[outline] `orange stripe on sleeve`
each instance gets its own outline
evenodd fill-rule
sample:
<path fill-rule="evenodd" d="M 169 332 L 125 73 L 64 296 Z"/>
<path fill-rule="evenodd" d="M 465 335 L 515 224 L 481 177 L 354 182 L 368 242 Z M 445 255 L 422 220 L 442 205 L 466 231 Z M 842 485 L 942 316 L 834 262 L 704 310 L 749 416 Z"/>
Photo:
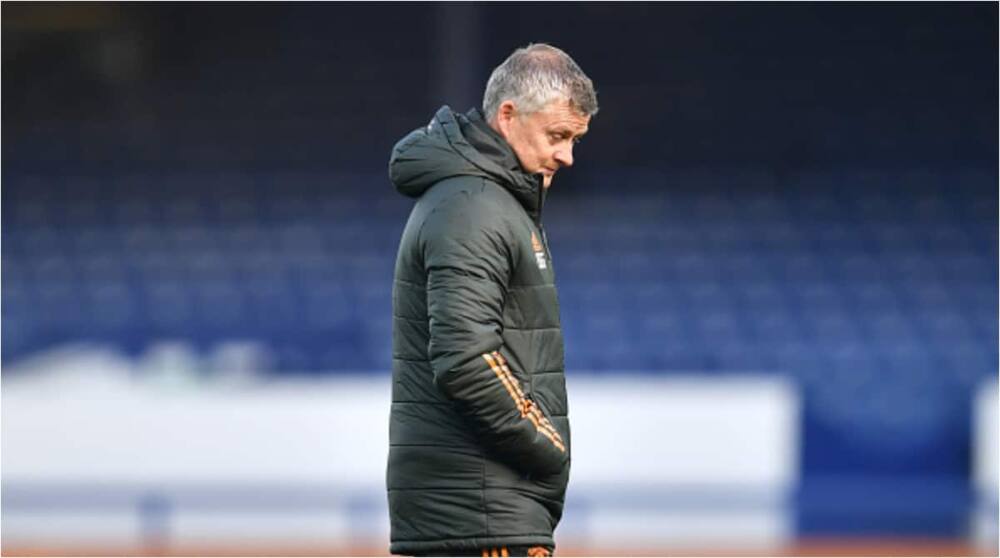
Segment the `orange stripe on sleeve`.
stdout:
<path fill-rule="evenodd" d="M 517 408 L 521 414 L 522 418 L 528 413 L 522 402 L 518 397 L 508 378 L 504 374 L 492 356 L 488 354 L 482 354 L 483 357 L 500 380 L 514 401 Z"/>
<path fill-rule="evenodd" d="M 544 416 L 537 407 L 533 405 L 531 401 L 526 398 L 516 379 L 507 365 L 507 361 L 498 351 L 494 351 L 493 355 L 499 363 L 501 370 L 506 374 L 521 400 L 523 406 L 529 413 L 533 413 L 540 422 L 542 427 L 548 430 L 550 434 L 561 442 L 561 437 L 548 420 Z"/>
<path fill-rule="evenodd" d="M 535 414 L 542 426 L 548 430 L 555 437 L 561 441 L 562 439 L 558 432 L 554 428 L 548 420 L 541 413 L 541 412 L 537 406 L 533 406 L 531 409 L 531 413 Z"/>
<path fill-rule="evenodd" d="M 510 370 L 504 357 L 498 351 L 494 351 L 493 355 L 499 363 L 501 370 L 505 373 L 521 399 L 523 407 L 530 413 L 534 414 L 541 424 L 541 427 L 547 430 L 551 434 L 550 438 L 554 437 L 562 443 L 561 437 L 548 420 L 543 416 L 538 408 L 534 406 L 532 401 L 526 398 L 517 381 Z"/>
<path fill-rule="evenodd" d="M 507 390 L 520 413 L 522 418 L 527 418 L 539 432 L 548 438 L 560 451 L 565 452 L 566 448 L 560 436 L 535 406 L 532 401 L 525 398 L 517 381 L 510 372 L 504 358 L 495 350 L 492 354 L 485 354 L 481 355 Z"/>

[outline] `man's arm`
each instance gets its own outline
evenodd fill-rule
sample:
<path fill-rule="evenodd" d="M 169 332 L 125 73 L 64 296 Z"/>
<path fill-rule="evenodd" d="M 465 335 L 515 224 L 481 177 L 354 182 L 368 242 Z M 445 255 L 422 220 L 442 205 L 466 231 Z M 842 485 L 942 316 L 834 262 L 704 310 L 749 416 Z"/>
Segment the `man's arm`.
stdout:
<path fill-rule="evenodd" d="M 568 459 L 567 449 L 560 435 L 515 378 L 504 355 L 502 314 L 515 247 L 503 219 L 487 204 L 463 192 L 444 202 L 436 209 L 421 232 L 421 242 L 427 274 L 427 299 L 430 338 L 429 351 L 435 384 L 467 417 L 485 447 L 524 472 L 537 475 L 556 473 L 562 470 Z"/>

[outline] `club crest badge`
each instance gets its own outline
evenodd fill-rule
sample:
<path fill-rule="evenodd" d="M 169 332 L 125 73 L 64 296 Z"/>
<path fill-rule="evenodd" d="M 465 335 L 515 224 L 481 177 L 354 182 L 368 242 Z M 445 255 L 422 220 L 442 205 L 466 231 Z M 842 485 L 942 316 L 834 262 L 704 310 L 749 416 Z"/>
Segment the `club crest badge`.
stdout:
<path fill-rule="evenodd" d="M 547 263 L 545 255 L 544 247 L 534 232 L 532 232 L 531 238 L 532 246 L 539 269 L 543 270 L 547 269 Z"/>

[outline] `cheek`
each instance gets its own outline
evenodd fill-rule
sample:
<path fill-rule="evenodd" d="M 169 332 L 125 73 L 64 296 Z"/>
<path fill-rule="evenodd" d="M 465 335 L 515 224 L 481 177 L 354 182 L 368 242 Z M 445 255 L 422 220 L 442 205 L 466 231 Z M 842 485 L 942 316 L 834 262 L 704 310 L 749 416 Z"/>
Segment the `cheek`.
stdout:
<path fill-rule="evenodd" d="M 530 171 L 535 164 L 537 159 L 534 147 L 529 141 L 523 141 L 514 149 L 522 165 L 525 169 Z"/>
<path fill-rule="evenodd" d="M 537 161 L 541 165 L 546 163 L 551 160 L 554 150 L 546 138 L 542 138 L 535 141 L 533 145 L 533 152 Z"/>
<path fill-rule="evenodd" d="M 538 133 L 533 130 L 525 130 L 521 129 L 511 134 L 512 145 L 522 165 L 526 171 L 534 173 L 540 171 L 542 167 L 547 166 L 553 158 L 554 150 L 549 144 L 547 136 Z"/>
<path fill-rule="evenodd" d="M 523 138 L 518 151 L 518 155 L 525 169 L 531 172 L 537 171 L 545 161 L 545 148 L 536 141 L 532 137 L 528 136 Z"/>

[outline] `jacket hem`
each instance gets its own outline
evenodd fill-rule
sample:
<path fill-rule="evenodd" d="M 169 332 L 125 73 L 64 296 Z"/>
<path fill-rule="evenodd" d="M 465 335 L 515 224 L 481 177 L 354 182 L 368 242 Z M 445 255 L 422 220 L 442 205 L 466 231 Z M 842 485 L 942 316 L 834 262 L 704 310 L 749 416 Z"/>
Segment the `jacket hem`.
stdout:
<path fill-rule="evenodd" d="M 550 535 L 539 534 L 533 535 L 499 536 L 412 541 L 392 541 L 389 550 L 391 554 L 421 553 L 436 550 L 445 550 L 450 551 L 469 550 L 478 555 L 478 551 L 484 548 L 503 546 L 542 546 L 555 547 L 554 538 Z"/>

